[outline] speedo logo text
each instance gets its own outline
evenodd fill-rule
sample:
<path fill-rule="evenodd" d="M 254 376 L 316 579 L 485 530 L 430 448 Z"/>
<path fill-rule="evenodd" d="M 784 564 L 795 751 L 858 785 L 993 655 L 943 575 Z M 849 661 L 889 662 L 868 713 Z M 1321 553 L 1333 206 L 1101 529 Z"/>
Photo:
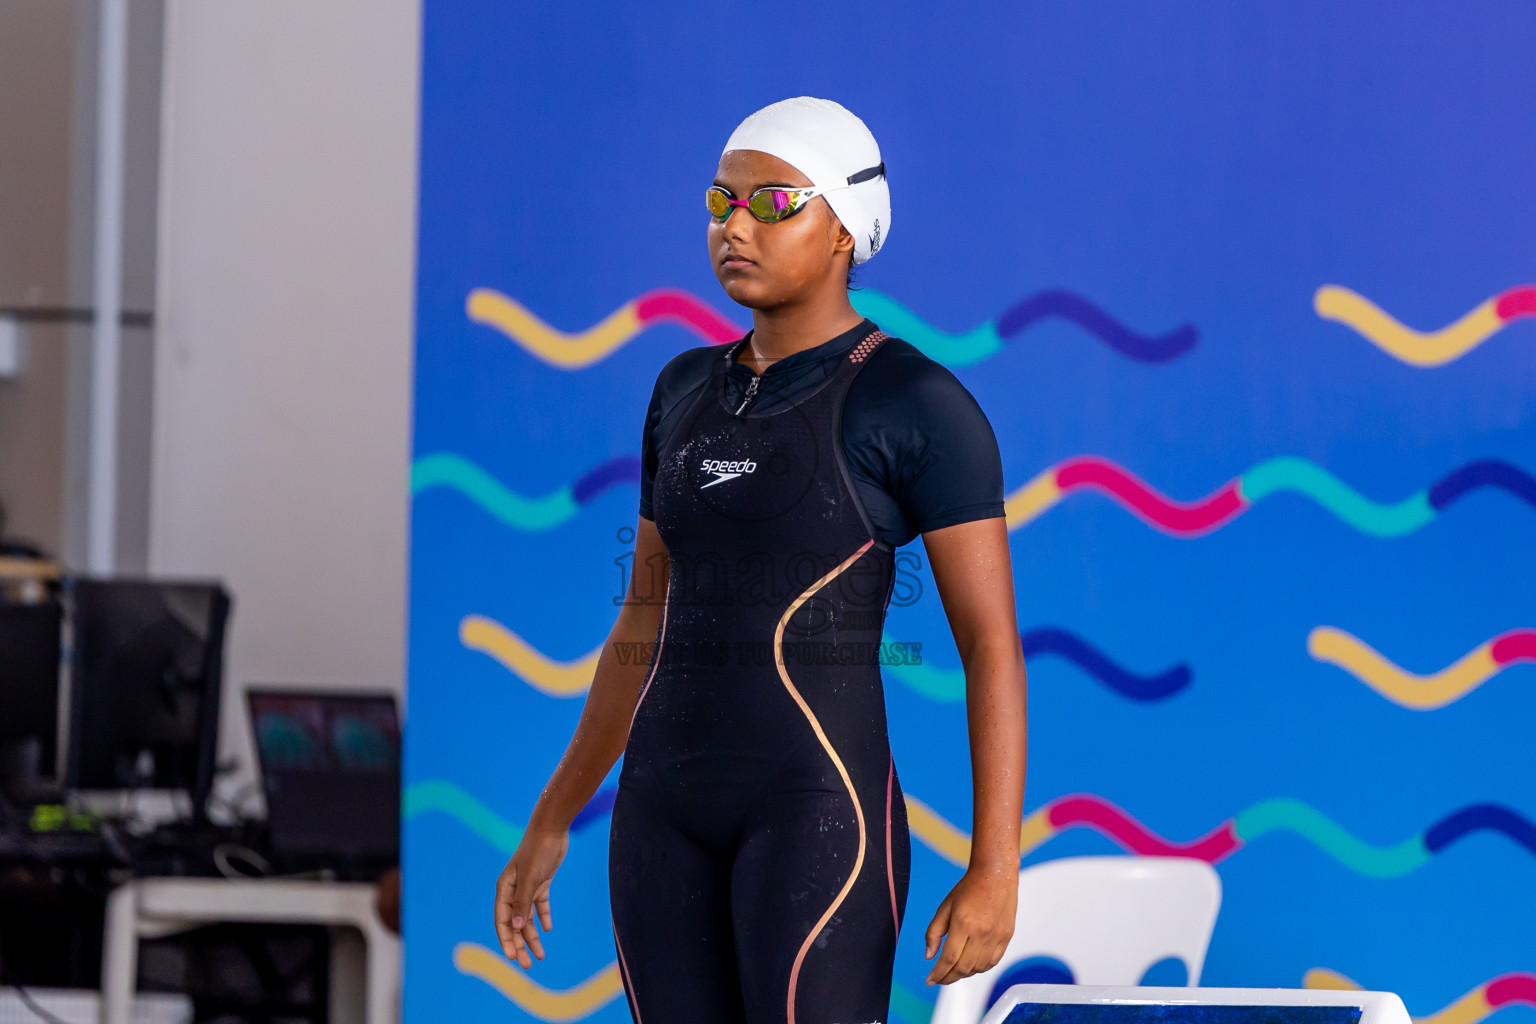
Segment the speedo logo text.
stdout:
<path fill-rule="evenodd" d="M 700 489 L 711 487 L 746 474 L 754 472 L 757 467 L 756 462 L 750 459 L 731 461 L 712 459 L 704 459 L 701 466 L 703 473 L 712 474 L 716 477 L 707 483 L 701 485 Z"/>

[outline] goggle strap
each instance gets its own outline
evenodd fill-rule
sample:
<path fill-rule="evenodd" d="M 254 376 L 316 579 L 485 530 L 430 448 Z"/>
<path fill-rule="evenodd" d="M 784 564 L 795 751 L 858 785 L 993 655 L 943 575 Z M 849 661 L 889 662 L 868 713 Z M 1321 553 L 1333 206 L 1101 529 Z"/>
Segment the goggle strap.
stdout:
<path fill-rule="evenodd" d="M 854 185 L 885 175 L 885 166 L 882 160 L 880 164 L 857 172 L 846 179 L 848 185 Z"/>

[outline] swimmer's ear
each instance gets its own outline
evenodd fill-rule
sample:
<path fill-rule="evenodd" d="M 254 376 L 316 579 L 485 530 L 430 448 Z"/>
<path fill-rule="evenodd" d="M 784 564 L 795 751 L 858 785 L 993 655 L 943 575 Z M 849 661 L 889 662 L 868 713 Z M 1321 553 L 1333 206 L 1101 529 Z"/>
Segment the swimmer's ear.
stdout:
<path fill-rule="evenodd" d="M 852 252 L 856 244 L 854 238 L 840 220 L 834 216 L 832 221 L 836 226 L 836 235 L 834 242 L 833 251 L 837 253 Z"/>

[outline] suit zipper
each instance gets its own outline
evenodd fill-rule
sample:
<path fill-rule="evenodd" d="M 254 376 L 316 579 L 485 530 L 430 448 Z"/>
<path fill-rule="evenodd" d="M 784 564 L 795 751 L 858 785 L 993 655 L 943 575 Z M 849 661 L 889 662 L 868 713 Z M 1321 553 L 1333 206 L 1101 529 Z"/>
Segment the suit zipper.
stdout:
<path fill-rule="evenodd" d="M 758 385 L 760 379 L 760 375 L 754 375 L 749 383 L 742 403 L 734 413 L 739 416 L 756 393 Z"/>

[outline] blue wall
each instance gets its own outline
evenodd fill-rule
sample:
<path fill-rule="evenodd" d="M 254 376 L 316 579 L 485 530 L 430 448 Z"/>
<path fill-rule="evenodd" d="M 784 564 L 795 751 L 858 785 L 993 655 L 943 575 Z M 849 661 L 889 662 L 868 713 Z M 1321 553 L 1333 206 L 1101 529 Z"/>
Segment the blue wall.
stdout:
<path fill-rule="evenodd" d="M 956 370 L 996 427 L 1015 516 L 1011 537 L 1021 629 L 1030 650 L 1031 748 L 1026 804 L 1044 838 L 1026 860 L 1183 844 L 1218 863 L 1226 895 L 1206 965 L 1205 984 L 1300 986 L 1315 967 L 1398 993 L 1422 1017 L 1477 989 L 1489 1009 L 1536 998 L 1536 978 L 1485 984 L 1536 967 L 1536 633 L 1536 434 L 1536 291 L 1536 143 L 1536 23 L 1523 3 L 1408 8 L 1401 4 L 947 5 L 927 13 L 866 3 L 794 18 L 774 37 L 775 9 L 428 0 L 425 12 L 406 833 L 407 1017 L 412 1020 L 628 1019 L 611 961 L 602 799 L 581 822 L 553 890 L 556 929 L 533 972 L 493 966 L 492 884 L 578 718 L 583 667 L 613 622 L 635 521 L 641 419 L 660 365 L 709 336 L 711 318 L 750 323 L 720 290 L 707 263 L 700 196 L 730 128 L 756 107 L 801 92 L 839 99 L 866 120 L 883 147 L 894 202 L 890 242 L 864 270 L 858 307 Z M 895 752 L 908 794 L 963 830 L 970 827 L 969 773 L 957 657 L 918 542 L 908 549 L 925 596 L 890 613 L 889 636 L 923 642 L 923 671 L 886 672 Z M 920 1024 L 932 1008 L 920 935 L 961 868 L 915 833 L 911 899 L 897 964 L 893 1019 Z M 561 366 L 538 321 L 578 334 L 608 318 L 584 367 Z M 1149 495 L 1150 522 L 1128 508 L 1127 472 L 1167 500 L 1204 504 L 1177 521 Z M 1405 672 L 1437 673 L 1472 651 L 1473 661 L 1425 708 Z M 1402 324 L 1435 330 L 1473 314 L 1426 367 Z M 1528 1008 L 1504 1008 L 1498 1024 L 1536 1021 Z M 694 309 L 694 328 L 654 314 Z M 660 288 L 687 296 L 633 301 Z"/>

